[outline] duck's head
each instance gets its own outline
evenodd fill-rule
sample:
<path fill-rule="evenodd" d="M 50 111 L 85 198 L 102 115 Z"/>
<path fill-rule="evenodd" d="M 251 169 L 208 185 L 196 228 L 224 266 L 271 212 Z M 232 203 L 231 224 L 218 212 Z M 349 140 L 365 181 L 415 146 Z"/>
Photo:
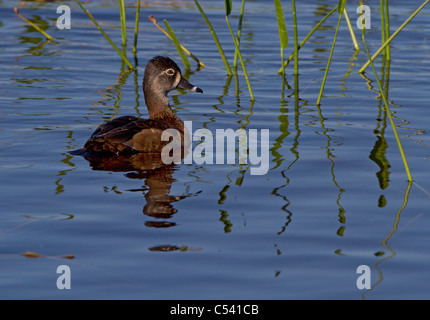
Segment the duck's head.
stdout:
<path fill-rule="evenodd" d="M 144 93 L 151 92 L 163 93 L 165 96 L 170 91 L 178 88 L 195 92 L 203 92 L 201 89 L 191 84 L 182 76 L 181 71 L 177 64 L 172 59 L 165 57 L 158 56 L 148 61 L 145 69 L 143 83 L 143 89 Z"/>

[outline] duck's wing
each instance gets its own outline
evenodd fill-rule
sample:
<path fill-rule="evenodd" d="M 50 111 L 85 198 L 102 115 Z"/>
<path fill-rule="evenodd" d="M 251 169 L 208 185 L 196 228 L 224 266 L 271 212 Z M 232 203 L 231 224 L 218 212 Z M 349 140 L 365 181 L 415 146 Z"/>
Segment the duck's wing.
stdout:
<path fill-rule="evenodd" d="M 116 118 L 106 123 L 99 125 L 96 130 L 95 130 L 91 136 L 91 138 L 95 138 L 101 135 L 108 133 L 113 130 L 120 128 L 133 122 L 139 120 L 139 118 L 132 116 L 122 116 L 117 118 Z"/>
<path fill-rule="evenodd" d="M 161 141 L 161 136 L 164 130 L 173 128 L 170 124 L 164 121 L 147 119 L 142 119 L 126 116 L 117 118 L 104 124 L 97 128 L 84 147 L 87 152 L 94 153 L 107 152 L 111 153 L 138 152 L 159 152 L 167 142 Z"/>

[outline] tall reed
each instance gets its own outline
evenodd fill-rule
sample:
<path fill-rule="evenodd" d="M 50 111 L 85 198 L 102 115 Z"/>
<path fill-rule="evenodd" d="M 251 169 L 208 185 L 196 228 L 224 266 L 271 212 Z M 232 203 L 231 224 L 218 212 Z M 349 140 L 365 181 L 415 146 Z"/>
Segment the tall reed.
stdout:
<path fill-rule="evenodd" d="M 249 80 L 248 74 L 246 70 L 246 66 L 245 65 L 235 36 L 233 32 L 228 18 L 231 12 L 232 8 L 232 0 L 225 0 L 226 16 L 226 21 L 233 40 L 236 49 L 238 53 L 238 54 L 244 74 L 251 100 L 253 101 L 255 100 L 251 86 Z"/>
<path fill-rule="evenodd" d="M 321 100 L 324 88 L 328 73 L 332 58 L 339 28 L 342 16 L 343 15 L 346 3 L 346 0 L 339 0 L 338 9 L 339 17 L 337 26 L 329 57 L 323 80 L 320 91 L 317 101 L 317 105 L 320 105 Z"/>
<path fill-rule="evenodd" d="M 124 0 L 119 0 L 120 16 L 121 25 L 122 39 L 123 50 L 125 50 L 127 40 L 126 27 L 126 19 L 125 8 L 125 4 Z"/>
<path fill-rule="evenodd" d="M 389 13 L 389 9 L 388 0 L 385 0 L 385 34 L 388 39 L 390 36 L 390 24 Z M 391 49 L 389 44 L 387 47 L 387 59 L 390 60 L 391 60 Z"/>
<path fill-rule="evenodd" d="M 394 133 L 397 144 L 400 152 L 405 169 L 409 182 L 413 181 L 405 154 L 394 122 L 392 114 L 390 110 L 386 96 L 383 91 L 383 88 L 380 81 L 376 70 L 374 65 L 368 48 L 366 43 L 365 36 L 365 30 L 363 27 L 362 33 L 362 37 L 363 43 L 371 65 L 376 81 L 378 85 L 379 91 L 384 103 L 385 108 L 390 121 L 391 126 Z"/>
<path fill-rule="evenodd" d="M 347 24 L 353 43 L 354 46 L 356 51 L 360 50 L 359 49 L 359 46 L 357 40 L 355 36 L 354 30 L 353 28 L 347 12 L 346 8 L 344 8 L 344 14 Z"/>
<path fill-rule="evenodd" d="M 239 18 L 238 25 L 237 38 L 238 46 L 240 47 L 241 34 L 243 21 L 243 17 L 245 5 L 246 0 L 242 0 L 242 3 Z M 235 52 L 233 63 L 233 68 L 237 68 L 238 55 L 238 51 L 236 49 Z"/>
<path fill-rule="evenodd" d="M 114 49 L 120 56 L 125 63 L 127 64 L 130 69 L 134 69 L 133 65 L 131 64 L 127 58 L 124 53 L 123 54 L 110 38 L 104 31 L 91 14 L 88 10 L 86 10 L 78 0 L 75 0 L 81 8 L 93 22 L 95 25 L 106 39 L 111 45 Z"/>
<path fill-rule="evenodd" d="M 203 67 L 206 65 L 201 61 L 189 51 L 186 47 L 181 44 L 180 45 L 181 47 L 184 52 L 186 53 L 193 59 L 198 63 L 198 68 Z M 151 16 L 149 16 L 149 20 L 161 31 L 170 39 L 172 40 L 172 39 L 171 35 L 158 24 L 155 17 Z"/>
<path fill-rule="evenodd" d="M 209 29 L 210 30 L 219 52 L 221 57 L 223 61 L 228 74 L 228 75 L 232 76 L 232 72 L 231 69 L 224 52 L 217 36 L 210 22 L 199 3 L 197 0 L 194 0 L 195 3 L 197 7 L 205 21 Z"/>
<path fill-rule="evenodd" d="M 14 7 L 14 11 L 16 14 L 16 15 L 29 24 L 42 34 L 46 39 L 51 40 L 54 38 L 51 36 L 35 24 L 31 21 L 21 15 L 16 7 Z"/>
<path fill-rule="evenodd" d="M 136 15 L 135 24 L 134 35 L 134 39 L 133 52 L 135 59 L 137 54 L 137 49 L 138 33 L 139 27 L 140 13 L 140 9 L 141 1 L 139 0 L 137 2 Z"/>
<path fill-rule="evenodd" d="M 328 13 L 327 13 L 325 17 L 321 20 L 318 23 L 307 35 L 297 47 L 297 50 L 300 50 L 308 40 L 319 27 L 336 11 L 337 7 L 335 7 Z M 295 52 L 294 51 L 284 63 L 283 67 L 280 69 L 279 69 L 278 73 L 282 73 L 282 69 L 285 68 L 294 57 L 295 56 Z"/>
<path fill-rule="evenodd" d="M 299 72 L 298 69 L 299 58 L 298 53 L 298 35 L 297 18 L 295 0 L 292 0 L 293 21 L 294 37 L 294 54 L 295 58 L 294 63 L 294 73 L 296 76 L 296 90 L 298 90 L 297 88 L 298 76 Z"/>
<path fill-rule="evenodd" d="M 413 12 L 411 16 L 408 17 L 408 18 L 384 43 L 373 55 L 362 67 L 359 71 L 359 73 L 363 73 L 375 58 L 388 46 L 391 42 L 406 26 L 430 1 L 430 0 L 426 0 L 422 5 Z"/>
<path fill-rule="evenodd" d="M 173 30 L 166 20 L 164 18 L 164 22 L 171 38 L 182 60 L 184 65 L 185 69 L 188 70 L 190 69 L 190 65 L 189 61 L 180 44 Z"/>
<path fill-rule="evenodd" d="M 284 13 L 283 10 L 280 0 L 274 0 L 277 18 L 280 41 L 281 51 L 280 49 L 281 55 L 281 59 L 282 67 L 284 64 L 284 49 L 286 49 L 288 45 L 288 35 L 285 23 Z M 286 69 L 282 68 L 282 73 L 285 78 L 285 70 Z"/>

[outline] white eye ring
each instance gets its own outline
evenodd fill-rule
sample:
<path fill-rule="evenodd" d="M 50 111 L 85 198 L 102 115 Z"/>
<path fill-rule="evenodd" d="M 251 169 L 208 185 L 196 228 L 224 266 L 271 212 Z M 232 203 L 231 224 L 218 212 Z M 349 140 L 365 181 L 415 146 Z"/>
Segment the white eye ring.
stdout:
<path fill-rule="evenodd" d="M 171 69 L 167 69 L 166 72 L 167 75 L 172 76 L 176 73 L 175 72 L 174 70 L 170 68 Z"/>

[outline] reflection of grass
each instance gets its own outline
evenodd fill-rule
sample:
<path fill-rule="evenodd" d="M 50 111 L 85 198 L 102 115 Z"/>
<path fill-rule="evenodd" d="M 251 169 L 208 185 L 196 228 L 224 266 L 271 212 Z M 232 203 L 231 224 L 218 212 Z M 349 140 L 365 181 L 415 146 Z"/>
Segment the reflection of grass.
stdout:
<path fill-rule="evenodd" d="M 373 72 L 379 88 L 380 94 L 382 98 L 393 130 L 398 146 L 405 168 L 408 177 L 408 181 L 412 182 L 413 181 L 406 158 L 400 139 L 397 132 L 396 126 L 394 122 L 393 117 L 390 110 L 387 99 L 383 91 L 383 89 L 372 60 L 365 39 L 365 29 L 363 29 L 363 35 L 362 37 L 365 48 L 369 58 L 370 63 L 372 67 Z"/>

